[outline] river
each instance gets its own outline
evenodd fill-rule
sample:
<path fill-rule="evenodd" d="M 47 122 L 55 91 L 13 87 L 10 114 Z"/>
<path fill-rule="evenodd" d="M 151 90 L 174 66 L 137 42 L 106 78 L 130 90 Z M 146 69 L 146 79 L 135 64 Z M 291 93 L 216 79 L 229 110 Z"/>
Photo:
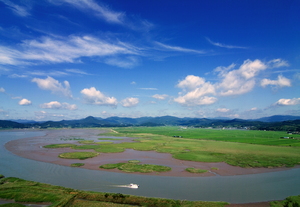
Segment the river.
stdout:
<path fill-rule="evenodd" d="M 23 179 L 30 180 L 82 190 L 88 190 L 102 192 L 110 192 L 128 194 L 141 196 L 167 198 L 183 200 L 226 201 L 232 203 L 248 203 L 275 200 L 282 200 L 289 196 L 300 194 L 300 168 L 283 171 L 268 173 L 246 175 L 230 176 L 196 177 L 176 177 L 156 176 L 116 173 L 97 170 L 91 170 L 69 167 L 31 160 L 17 156 L 8 151 L 4 146 L 6 142 L 13 140 L 44 135 L 43 131 L 0 131 L 0 173 L 7 177 L 18 177 Z M 130 183 L 135 183 L 141 186 L 137 189 L 117 187 L 117 185 L 125 185 Z"/>

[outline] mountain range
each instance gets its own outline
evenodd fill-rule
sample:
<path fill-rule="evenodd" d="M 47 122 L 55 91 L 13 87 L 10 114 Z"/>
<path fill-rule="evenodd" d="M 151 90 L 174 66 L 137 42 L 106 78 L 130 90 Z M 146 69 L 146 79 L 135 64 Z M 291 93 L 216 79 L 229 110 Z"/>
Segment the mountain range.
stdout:
<path fill-rule="evenodd" d="M 62 128 L 99 127 L 115 127 L 138 126 L 155 126 L 176 125 L 181 126 L 204 127 L 220 128 L 227 127 L 241 128 L 261 130 L 279 130 L 296 131 L 300 131 L 300 116 L 274 115 L 276 116 L 265 117 L 258 119 L 247 120 L 239 119 L 213 118 L 180 118 L 172 116 L 152 117 L 129 118 L 127 117 L 110 117 L 105 119 L 97 117 L 89 116 L 83 119 L 73 120 L 49 121 L 39 122 L 32 120 L 0 120 L 0 128 Z"/>

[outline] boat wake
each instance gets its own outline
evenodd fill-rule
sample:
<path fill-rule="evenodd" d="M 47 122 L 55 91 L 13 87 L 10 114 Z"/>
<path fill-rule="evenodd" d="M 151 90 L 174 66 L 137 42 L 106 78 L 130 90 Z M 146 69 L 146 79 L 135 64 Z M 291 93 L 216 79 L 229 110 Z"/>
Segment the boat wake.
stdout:
<path fill-rule="evenodd" d="M 110 186 L 117 187 L 122 187 L 135 189 L 139 188 L 139 185 L 131 183 L 130 184 L 124 185 L 112 185 Z"/>

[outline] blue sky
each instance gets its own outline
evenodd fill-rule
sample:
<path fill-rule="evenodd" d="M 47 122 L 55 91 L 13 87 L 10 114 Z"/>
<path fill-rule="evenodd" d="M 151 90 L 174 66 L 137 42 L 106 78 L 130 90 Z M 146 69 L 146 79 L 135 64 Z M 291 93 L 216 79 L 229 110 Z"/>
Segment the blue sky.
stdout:
<path fill-rule="evenodd" d="M 180 117 L 223 117 L 249 119 L 275 115 L 300 115 L 300 0 L 294 0 L 214 0 L 210 1 L 194 0 L 187 1 L 177 0 L 128 0 L 124 1 L 116 0 L 0 0 L 0 119 L 60 120 L 65 119 L 79 119 L 90 115 L 104 118 L 114 116 L 128 117 L 159 116 L 169 115 Z"/>

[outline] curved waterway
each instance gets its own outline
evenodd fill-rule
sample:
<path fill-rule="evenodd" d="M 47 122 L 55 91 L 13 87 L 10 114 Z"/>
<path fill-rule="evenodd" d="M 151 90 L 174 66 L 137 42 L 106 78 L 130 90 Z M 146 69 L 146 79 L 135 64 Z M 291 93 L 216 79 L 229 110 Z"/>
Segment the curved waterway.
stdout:
<path fill-rule="evenodd" d="M 104 192 L 110 192 L 128 194 L 142 196 L 167 198 L 183 200 L 224 201 L 232 203 L 246 203 L 267 201 L 274 200 L 280 200 L 292 195 L 300 195 L 300 168 L 283 171 L 268 173 L 246 175 L 230 176 L 196 177 L 171 177 L 142 175 L 118 173 L 69 167 L 26 159 L 13 154 L 4 148 L 5 143 L 12 140 L 38 136 L 43 136 L 45 132 L 39 131 L 15 131 L 9 132 L 4 130 L 0 134 L 0 173 L 8 177 L 15 177 L 77 189 Z M 135 183 L 141 186 L 137 189 L 122 188 L 117 185 L 125 185 L 131 183 Z"/>

